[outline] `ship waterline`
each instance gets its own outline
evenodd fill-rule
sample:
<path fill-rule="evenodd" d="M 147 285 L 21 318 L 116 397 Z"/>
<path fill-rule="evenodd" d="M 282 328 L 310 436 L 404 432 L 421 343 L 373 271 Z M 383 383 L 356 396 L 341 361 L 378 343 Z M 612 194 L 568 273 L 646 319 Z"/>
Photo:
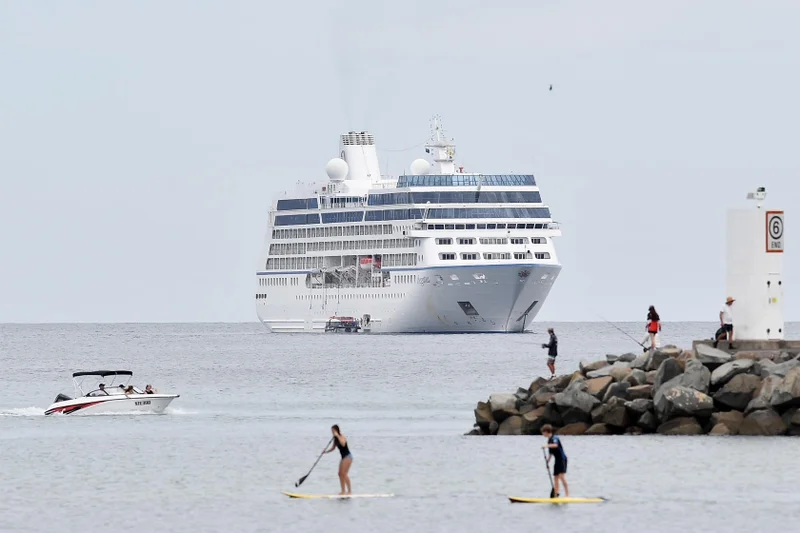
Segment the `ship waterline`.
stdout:
<path fill-rule="evenodd" d="M 411 165 L 411 174 L 393 178 L 380 176 L 374 137 L 366 132 L 349 132 L 340 138 L 340 158 L 331 159 L 325 169 L 330 180 L 302 185 L 273 205 L 257 278 L 256 307 L 259 320 L 272 332 L 466 333 L 526 331 L 537 316 L 561 270 L 552 239 L 561 235 L 532 175 L 467 173 L 454 163 L 455 145 L 446 139 L 437 118 L 426 151 L 433 160 L 417 159 Z"/>

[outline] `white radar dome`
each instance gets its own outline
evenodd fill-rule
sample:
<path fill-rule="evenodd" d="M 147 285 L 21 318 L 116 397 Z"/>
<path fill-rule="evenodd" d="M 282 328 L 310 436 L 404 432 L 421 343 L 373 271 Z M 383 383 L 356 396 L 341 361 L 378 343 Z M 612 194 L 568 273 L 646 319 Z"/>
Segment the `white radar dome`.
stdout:
<path fill-rule="evenodd" d="M 423 175 L 427 174 L 430 170 L 430 163 L 424 159 L 420 158 L 415 160 L 411 164 L 411 171 L 413 175 Z"/>
<path fill-rule="evenodd" d="M 347 175 L 349 170 L 348 164 L 342 158 L 332 158 L 326 165 L 326 172 L 331 181 L 343 181 Z"/>

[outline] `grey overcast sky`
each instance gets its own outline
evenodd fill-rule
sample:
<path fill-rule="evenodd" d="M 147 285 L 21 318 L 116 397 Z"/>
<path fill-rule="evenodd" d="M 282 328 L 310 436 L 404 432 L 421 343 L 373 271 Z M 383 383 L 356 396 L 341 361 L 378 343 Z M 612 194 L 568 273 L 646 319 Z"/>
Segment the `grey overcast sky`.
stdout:
<path fill-rule="evenodd" d="M 715 320 L 725 294 L 725 211 L 746 204 L 745 194 L 759 185 L 768 188 L 767 206 L 787 208 L 786 319 L 800 320 L 800 277 L 795 259 L 800 243 L 793 207 L 800 201 L 800 164 L 797 157 L 800 116 L 800 1 L 674 0 L 670 2 L 533 0 L 306 1 L 302 2 L 231 1 L 43 2 L 0 0 L 0 322 L 255 321 L 255 276 L 270 201 L 297 181 L 323 178 L 326 161 L 336 155 L 340 132 L 367 129 L 375 134 L 384 170 L 399 175 L 421 151 L 398 151 L 426 140 L 431 115 L 439 113 L 467 172 L 533 172 L 564 234 L 557 244 L 563 270 L 539 320 L 639 320 L 652 302 L 665 320 Z"/>

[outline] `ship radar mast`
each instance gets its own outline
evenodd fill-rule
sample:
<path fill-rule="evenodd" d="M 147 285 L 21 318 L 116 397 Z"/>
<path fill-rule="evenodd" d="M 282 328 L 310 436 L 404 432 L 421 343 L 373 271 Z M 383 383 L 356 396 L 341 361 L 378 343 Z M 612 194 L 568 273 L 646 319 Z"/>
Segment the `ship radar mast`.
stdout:
<path fill-rule="evenodd" d="M 441 117 L 435 114 L 431 122 L 431 139 L 425 146 L 426 152 L 432 155 L 433 161 L 433 174 L 455 174 L 455 168 L 454 159 L 455 151 L 455 145 L 452 139 L 448 141 L 444 133 L 444 129 L 441 123 Z"/>

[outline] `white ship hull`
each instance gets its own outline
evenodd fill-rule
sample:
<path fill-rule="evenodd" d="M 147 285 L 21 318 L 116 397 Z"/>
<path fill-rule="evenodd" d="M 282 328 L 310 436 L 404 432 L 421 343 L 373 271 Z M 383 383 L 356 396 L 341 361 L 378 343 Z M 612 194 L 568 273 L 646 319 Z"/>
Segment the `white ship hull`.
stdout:
<path fill-rule="evenodd" d="M 458 333 L 519 332 L 530 329 L 531 323 L 544 303 L 561 269 L 559 264 L 518 263 L 443 267 L 392 268 L 392 275 L 408 281 L 383 287 L 313 290 L 305 287 L 306 272 L 278 273 L 281 277 L 298 278 L 295 285 L 271 287 L 267 298 L 257 301 L 257 313 L 261 322 L 272 332 L 323 332 L 327 321 L 333 316 L 352 316 L 357 318 L 367 314 L 371 319 L 364 329 L 368 333 Z M 258 272 L 258 276 L 271 277 L 274 273 Z"/>

